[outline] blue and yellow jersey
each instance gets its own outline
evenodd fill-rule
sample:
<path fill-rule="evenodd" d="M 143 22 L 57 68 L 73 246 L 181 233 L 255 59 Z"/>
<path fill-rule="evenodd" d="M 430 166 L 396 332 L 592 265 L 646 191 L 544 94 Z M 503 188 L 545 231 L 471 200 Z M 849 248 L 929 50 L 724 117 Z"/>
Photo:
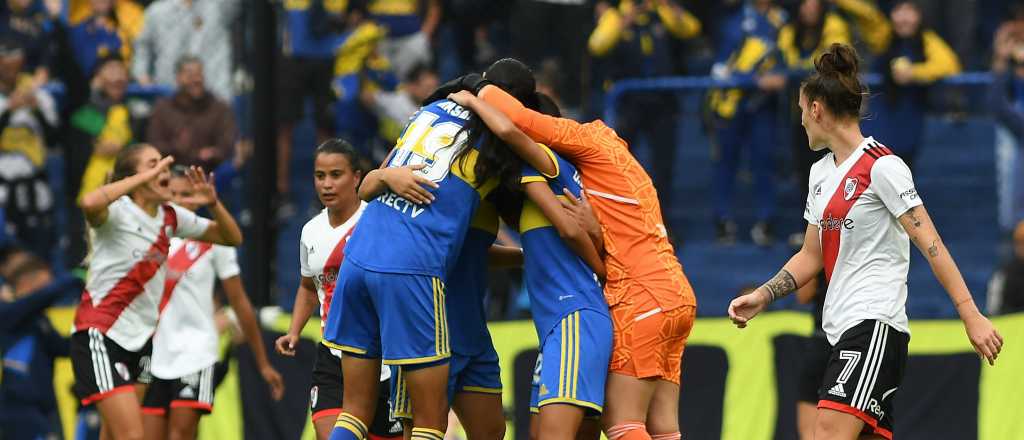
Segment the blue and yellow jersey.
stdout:
<path fill-rule="evenodd" d="M 314 35 L 311 24 L 311 14 L 312 0 L 284 0 L 284 31 L 282 35 L 283 54 L 287 55 L 306 58 L 327 59 L 334 59 L 336 51 L 348 36 L 337 33 L 333 33 L 323 36 Z M 329 14 L 342 14 L 346 10 L 348 0 L 322 0 L 324 11 Z"/>
<path fill-rule="evenodd" d="M 486 313 L 484 305 L 484 295 L 487 288 L 488 258 L 489 249 L 495 240 L 499 223 L 497 209 L 492 203 L 484 201 L 478 208 L 465 238 L 456 263 L 445 284 L 445 298 L 448 316 L 457 317 L 448 321 L 451 348 L 453 353 L 468 356 L 476 355 L 488 349 L 492 344 L 486 322 Z"/>
<path fill-rule="evenodd" d="M 530 298 L 531 311 L 539 337 L 544 337 L 552 327 L 571 312 L 583 309 L 591 309 L 604 313 L 608 311 L 601 286 L 592 270 L 561 238 L 558 232 L 536 204 L 526 199 L 520 217 L 520 231 L 524 255 L 525 282 Z M 535 182 L 547 182 L 557 198 L 563 198 L 563 188 L 567 188 L 579 198 L 582 188 L 580 176 L 575 166 L 549 150 L 557 165 L 555 175 L 546 177 L 529 165 L 525 166 L 521 181 L 524 184 Z"/>
<path fill-rule="evenodd" d="M 346 248 L 346 258 L 362 268 L 377 272 L 415 274 L 445 278 L 453 266 L 471 221 L 480 203 L 499 183 L 495 179 L 478 183 L 475 178 L 474 167 L 479 153 L 476 145 L 467 145 L 469 133 L 462 129 L 470 118 L 470 111 L 449 100 L 441 100 L 421 108 L 410 120 L 385 166 L 394 167 L 422 164 L 426 167 L 415 172 L 438 184 L 439 188 L 430 190 L 436 198 L 430 205 L 418 205 L 388 190 L 368 204 L 358 227 Z M 462 149 L 470 149 L 460 155 Z"/>
<path fill-rule="evenodd" d="M 422 22 L 419 12 L 419 0 L 371 0 L 368 5 L 368 9 L 371 15 L 375 20 L 388 29 L 388 35 L 391 37 L 400 37 L 413 34 L 421 30 Z"/>

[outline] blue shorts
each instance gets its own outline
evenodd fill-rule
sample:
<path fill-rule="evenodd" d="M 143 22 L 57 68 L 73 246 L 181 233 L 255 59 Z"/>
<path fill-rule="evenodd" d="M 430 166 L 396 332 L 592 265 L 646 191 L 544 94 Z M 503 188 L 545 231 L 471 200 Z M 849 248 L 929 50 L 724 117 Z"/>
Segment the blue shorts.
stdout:
<path fill-rule="evenodd" d="M 501 395 L 502 389 L 499 360 L 496 352 L 492 345 L 488 350 L 473 356 L 468 356 L 453 354 L 449 361 L 448 399 L 450 405 L 455 399 L 457 393 L 470 392 Z M 412 417 L 412 413 L 401 366 L 390 366 L 392 375 L 390 402 L 392 418 L 397 419 L 403 418 L 408 419 Z"/>
<path fill-rule="evenodd" d="M 531 411 L 536 412 L 545 405 L 559 403 L 575 405 L 584 408 L 589 415 L 600 414 L 603 408 L 605 388 L 612 348 L 612 324 L 609 315 L 592 310 L 584 309 L 569 314 L 542 339 L 536 367 L 530 405 Z"/>
<path fill-rule="evenodd" d="M 367 358 L 381 358 L 386 365 L 412 365 L 436 362 L 449 358 L 450 352 L 443 283 L 439 278 L 423 275 L 385 273 L 370 271 L 345 260 L 339 270 L 332 304 L 329 310 L 324 332 L 324 344 L 352 355 Z"/>

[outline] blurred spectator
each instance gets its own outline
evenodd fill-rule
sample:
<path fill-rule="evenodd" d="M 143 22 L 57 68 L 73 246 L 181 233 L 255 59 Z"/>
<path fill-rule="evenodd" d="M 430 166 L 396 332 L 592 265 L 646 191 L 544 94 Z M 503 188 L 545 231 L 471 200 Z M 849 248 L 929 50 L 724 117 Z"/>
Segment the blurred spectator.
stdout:
<path fill-rule="evenodd" d="M 564 104 L 572 108 L 579 108 L 581 101 L 581 94 L 585 90 L 583 61 L 585 53 L 579 48 L 586 47 L 588 34 L 592 27 L 594 17 L 591 0 L 517 0 L 510 19 L 512 55 L 535 69 L 549 59 L 558 63 L 565 74 L 557 88 L 563 92 Z"/>
<path fill-rule="evenodd" d="M 88 101 L 72 113 L 66 145 L 66 200 L 70 218 L 68 224 L 69 247 L 67 251 L 68 261 L 76 264 L 85 258 L 86 250 L 84 220 L 75 202 L 83 195 L 102 185 L 112 171 L 116 155 L 124 146 L 142 140 L 145 133 L 145 117 L 149 111 L 149 104 L 140 100 L 129 100 L 125 95 L 129 80 L 128 66 L 119 58 L 113 57 L 99 61 Z"/>
<path fill-rule="evenodd" d="M 788 98 L 790 104 L 789 121 L 790 135 L 795 166 L 793 170 L 798 183 L 799 205 L 801 209 L 807 198 L 809 183 L 809 173 L 811 166 L 828 151 L 814 151 L 809 148 L 806 132 L 801 122 L 801 112 L 798 106 L 799 88 L 801 81 L 813 72 L 815 60 L 833 43 L 850 44 L 850 36 L 847 24 L 839 15 L 828 10 L 825 0 L 801 0 L 795 19 L 781 29 L 778 39 L 778 46 L 789 73 L 790 83 Z M 804 227 L 792 234 L 789 241 L 795 245 L 801 244 L 804 237 Z"/>
<path fill-rule="evenodd" d="M 337 51 L 332 87 L 337 97 L 334 107 L 334 122 L 336 134 L 352 143 L 355 147 L 369 157 L 373 142 L 379 137 L 379 121 L 371 111 L 361 103 L 361 90 L 383 90 L 392 91 L 398 86 L 398 81 L 391 67 L 390 61 L 380 53 L 380 47 L 387 33 L 385 28 L 366 18 L 363 11 L 358 11 L 350 8 L 348 22 L 351 27 Z M 389 151 L 393 144 L 387 146 Z"/>
<path fill-rule="evenodd" d="M 423 102 L 439 85 L 439 80 L 436 72 L 426 65 L 416 65 L 409 73 L 405 79 L 395 91 L 385 91 L 378 88 L 366 88 L 362 91 L 361 102 L 379 118 L 380 136 L 388 145 L 388 149 L 395 143 L 411 117 L 421 106 Z"/>
<path fill-rule="evenodd" d="M 987 312 L 991 315 L 1007 314 L 1024 311 L 1024 222 L 1020 222 L 1013 231 L 1013 254 L 1011 260 L 1005 263 L 991 278 L 988 286 L 987 303 Z"/>
<path fill-rule="evenodd" d="M 55 242 L 53 223 L 53 196 L 44 169 L 36 166 L 23 154 L 0 151 L 0 209 L 4 210 L 4 222 L 1 226 L 11 239 L 34 252 L 48 257 Z"/>
<path fill-rule="evenodd" d="M 96 70 L 96 66 L 102 59 L 112 56 L 118 56 L 130 62 L 134 40 L 142 30 L 143 20 L 143 9 L 130 1 L 118 1 L 115 6 L 115 0 L 90 0 L 79 4 L 89 7 L 79 9 L 80 12 L 72 11 L 70 40 L 76 61 L 82 73 L 87 76 L 92 76 Z M 81 17 L 74 17 L 75 13 Z"/>
<path fill-rule="evenodd" d="M 68 187 L 70 193 L 79 197 L 102 185 L 113 168 L 114 158 L 123 146 L 142 140 L 145 127 L 143 123 L 149 109 L 145 102 L 138 100 L 127 100 L 126 93 L 129 80 L 128 66 L 120 58 L 110 58 L 100 62 L 93 80 L 93 89 L 88 103 L 76 110 L 71 119 L 68 153 L 69 178 Z"/>
<path fill-rule="evenodd" d="M 710 92 L 709 103 L 712 114 L 712 136 L 715 148 L 714 167 L 716 233 L 719 243 L 732 245 L 736 240 L 737 227 L 734 210 L 735 189 L 742 151 L 749 150 L 749 162 L 754 178 L 752 185 L 755 190 L 755 224 L 751 231 L 751 238 L 757 245 L 769 245 L 773 239 L 771 223 L 776 207 L 774 155 L 777 142 L 777 116 L 779 108 L 778 92 L 786 85 L 785 76 L 780 73 L 783 66 L 776 45 L 779 29 L 787 20 L 787 15 L 770 0 L 752 0 L 735 16 L 723 23 L 729 27 L 721 34 L 731 36 L 720 43 L 724 46 L 717 51 L 722 56 L 712 69 L 712 76 L 718 79 L 730 79 L 756 82 L 754 89 L 717 89 Z"/>
<path fill-rule="evenodd" d="M 22 153 L 30 159 L 35 166 L 42 166 L 45 160 L 47 147 L 53 145 L 57 136 L 56 127 L 58 123 L 56 103 L 50 94 L 38 87 L 36 80 L 28 74 L 22 73 L 25 58 L 23 49 L 17 40 L 8 40 L 0 41 L 0 150 Z"/>
<path fill-rule="evenodd" d="M 1011 230 L 1024 216 L 1024 200 L 1021 196 L 1024 192 L 1024 170 L 1019 147 L 1024 144 L 1024 20 L 1015 20 L 1003 23 L 995 33 L 993 49 L 992 74 L 988 106 L 992 110 L 992 115 L 998 123 L 995 138 L 997 159 L 996 163 L 999 188 L 999 216 L 1000 226 L 1005 230 Z"/>
<path fill-rule="evenodd" d="M 976 35 L 978 0 L 914 0 L 920 11 L 923 23 L 928 23 L 950 46 L 955 54 L 959 55 L 964 65 L 973 66 L 975 62 L 983 62 L 979 57 L 975 56 L 974 43 Z"/>
<path fill-rule="evenodd" d="M 184 56 L 176 63 L 177 89 L 173 95 L 159 100 L 155 105 L 149 121 L 146 140 L 162 153 L 174 156 L 176 164 L 201 166 L 208 171 L 213 170 L 232 153 L 237 134 L 234 116 L 229 105 L 206 89 L 204 77 L 204 65 L 198 57 Z"/>
<path fill-rule="evenodd" d="M 617 8 L 603 3 L 597 7 L 598 24 L 589 37 L 588 47 L 591 55 L 600 58 L 607 76 L 603 79 L 605 84 L 626 78 L 646 78 L 673 75 L 673 62 L 671 52 L 671 39 L 691 39 L 700 33 L 701 24 L 694 16 L 671 0 L 644 0 L 637 2 L 622 0 Z M 672 178 L 676 161 L 676 124 L 679 113 L 679 103 L 676 94 L 660 92 L 627 93 L 617 103 L 617 118 L 616 131 L 631 145 L 638 145 L 643 137 L 653 152 L 652 174 L 655 186 L 662 198 L 662 203 L 667 204 L 672 194 Z"/>
<path fill-rule="evenodd" d="M 331 87 L 336 56 L 336 51 L 344 40 L 343 32 L 349 27 L 350 10 L 365 10 L 365 0 L 353 0 L 346 3 L 322 0 L 313 0 L 306 2 L 283 2 L 282 58 L 278 65 L 277 115 L 279 119 L 277 134 L 277 190 L 280 195 L 286 194 L 288 189 L 290 157 L 296 124 L 304 117 L 307 97 L 312 100 L 312 117 L 316 130 L 317 145 L 334 134 L 332 104 L 336 96 Z"/>
<path fill-rule="evenodd" d="M 387 29 L 387 36 L 381 45 L 381 52 L 392 64 L 397 75 L 404 77 L 416 64 L 428 64 L 432 62 L 431 41 L 440 23 L 442 13 L 441 0 L 369 0 L 368 9 L 373 19 Z"/>
<path fill-rule="evenodd" d="M 890 13 L 893 31 L 893 38 L 885 52 L 875 61 L 874 70 L 883 74 L 885 81 L 881 94 L 871 101 L 872 106 L 870 110 L 872 117 L 865 121 L 865 132 L 873 135 L 903 159 L 912 168 L 922 139 L 929 86 L 940 79 L 957 74 L 961 69 L 957 56 L 937 33 L 923 27 L 921 11 L 913 1 L 901 1 L 896 4 Z"/>
<path fill-rule="evenodd" d="M 33 72 L 37 84 L 44 84 L 49 78 L 49 70 L 52 64 L 56 48 L 54 39 L 50 29 L 51 20 L 59 20 L 63 5 L 61 0 L 46 0 L 42 2 L 43 8 L 33 0 L 7 0 L 0 7 L 0 37 L 14 40 L 23 48 L 25 57 L 23 69 L 28 72 Z"/>
<path fill-rule="evenodd" d="M 878 8 L 873 0 L 831 0 L 837 8 L 838 12 L 850 21 L 856 32 L 856 41 L 862 41 L 870 53 L 877 55 L 886 51 L 892 36 L 892 28 L 887 18 Z"/>
<path fill-rule="evenodd" d="M 0 384 L 0 426 L 4 427 L 4 438 L 27 439 L 60 438 L 61 427 L 53 385 L 53 364 L 55 358 L 69 356 L 69 341 L 56 332 L 44 310 L 60 299 L 73 298 L 81 293 L 83 285 L 80 280 L 68 276 L 54 277 L 46 263 L 31 254 L 16 257 L 9 255 L 4 264 L 2 276 L 7 283 L 0 295 L 0 349 L 3 359 L 3 380 Z"/>
<path fill-rule="evenodd" d="M 231 80 L 233 68 L 231 29 L 241 10 L 241 0 L 156 0 L 146 8 L 142 32 L 136 41 L 132 72 L 137 80 L 143 84 L 174 85 L 177 72 L 174 65 L 182 56 L 193 55 L 202 61 L 208 78 L 209 90 L 222 100 L 230 101 L 234 95 Z"/>

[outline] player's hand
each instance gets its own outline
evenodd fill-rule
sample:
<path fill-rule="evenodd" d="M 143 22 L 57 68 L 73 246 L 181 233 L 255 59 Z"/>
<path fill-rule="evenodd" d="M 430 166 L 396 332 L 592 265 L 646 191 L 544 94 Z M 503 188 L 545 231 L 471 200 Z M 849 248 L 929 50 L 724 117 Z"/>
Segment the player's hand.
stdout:
<path fill-rule="evenodd" d="M 267 365 L 260 370 L 261 374 L 265 381 L 270 386 L 272 399 L 276 401 L 281 400 L 284 394 L 285 386 L 282 377 L 278 372 L 278 371 L 271 366 Z"/>
<path fill-rule="evenodd" d="M 280 355 L 294 357 L 296 353 L 296 347 L 299 339 L 298 335 L 287 334 L 278 338 L 275 342 L 275 349 Z"/>
<path fill-rule="evenodd" d="M 585 190 L 580 192 L 582 197 L 578 198 L 567 188 L 563 188 L 563 193 L 566 197 L 563 199 L 559 199 L 563 206 L 584 230 L 591 236 L 602 236 L 602 231 L 600 225 L 587 198 Z"/>
<path fill-rule="evenodd" d="M 474 94 L 466 90 L 462 90 L 455 93 L 449 94 L 447 98 L 452 101 L 464 107 L 471 108 L 473 103 L 477 98 Z"/>
<path fill-rule="evenodd" d="M 984 316 L 978 313 L 973 317 L 963 321 L 968 337 L 976 352 L 986 360 L 992 366 L 1001 350 L 1003 343 L 1003 339 L 990 321 Z"/>
<path fill-rule="evenodd" d="M 767 307 L 769 302 L 765 292 L 763 293 L 761 287 L 748 294 L 735 298 L 730 304 L 728 310 L 729 317 L 738 328 L 745 328 L 750 320 Z"/>
<path fill-rule="evenodd" d="M 146 170 L 138 174 L 142 177 L 142 182 L 148 182 L 156 179 L 163 173 L 167 171 L 174 162 L 174 157 L 169 155 L 162 158 L 155 167 Z"/>
<path fill-rule="evenodd" d="M 382 169 L 381 180 L 391 191 L 404 198 L 417 204 L 429 204 L 433 201 L 435 197 L 427 188 L 435 189 L 439 188 L 438 184 L 414 172 L 425 168 L 424 164 Z"/>
<path fill-rule="evenodd" d="M 191 185 L 193 192 L 192 196 L 184 200 L 185 203 L 201 206 L 210 206 L 215 204 L 219 201 L 214 182 L 214 173 L 207 175 L 201 167 L 192 166 L 186 171 L 186 175 Z"/>

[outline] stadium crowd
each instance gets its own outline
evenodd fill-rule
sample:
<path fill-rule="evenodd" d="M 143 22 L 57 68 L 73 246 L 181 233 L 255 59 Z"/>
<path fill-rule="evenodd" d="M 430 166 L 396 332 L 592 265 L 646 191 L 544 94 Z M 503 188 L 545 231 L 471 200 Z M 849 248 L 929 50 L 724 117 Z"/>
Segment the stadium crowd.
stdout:
<path fill-rule="evenodd" d="M 409 119 L 440 83 L 468 71 L 479 71 L 499 58 L 514 56 L 534 68 L 538 89 L 553 97 L 567 115 L 588 120 L 607 113 L 602 97 L 617 80 L 689 75 L 745 84 L 708 89 L 696 113 L 678 94 L 655 91 L 630 92 L 615 103 L 616 131 L 631 145 L 646 145 L 645 164 L 665 205 L 684 176 L 673 170 L 686 143 L 676 128 L 681 115 L 699 113 L 712 147 L 712 215 L 717 245 L 727 246 L 746 241 L 765 247 L 783 238 L 798 246 L 803 232 L 784 229 L 777 217 L 795 209 L 780 202 L 777 181 L 792 180 L 806 194 L 808 170 L 823 154 L 809 151 L 797 106 L 797 84 L 813 71 L 813 60 L 833 43 L 854 44 L 866 58 L 870 71 L 882 77 L 864 129 L 888 143 L 912 168 L 922 145 L 925 116 L 936 113 L 955 120 L 980 106 L 964 93 L 941 82 L 964 71 L 991 71 L 992 81 L 984 104 L 1015 146 L 1024 141 L 1024 3 L 1016 0 L 724 0 L 717 2 L 690 0 L 285 0 L 278 2 L 276 207 L 282 219 L 308 210 L 291 202 L 295 193 L 294 156 L 309 156 L 314 143 L 296 143 L 297 131 L 314 129 L 301 139 L 344 138 L 375 163 L 385 157 Z M 243 0 L 4 0 L 0 7 L 0 248 L 0 348 L 5 362 L 0 391 L 0 420 L 31 420 L 41 433 L 57 429 L 51 381 L 53 358 L 68 355 L 68 343 L 43 318 L 47 306 L 77 303 L 83 284 L 69 271 L 88 269 L 89 233 L 79 202 L 109 180 L 119 153 L 133 144 L 146 143 L 183 165 L 213 170 L 222 200 L 235 200 L 246 179 L 253 144 L 248 120 L 253 33 L 269 31 L 251 27 Z M 1024 237 L 1022 184 L 1013 183 L 1004 225 L 1014 250 L 990 282 L 989 313 L 1024 311 Z M 493 317 L 514 317 L 526 297 L 509 287 L 497 288 Z M 745 188 L 753 192 L 755 222 L 749 231 L 740 231 L 736 212 Z M 245 206 L 227 206 L 237 216 Z"/>

